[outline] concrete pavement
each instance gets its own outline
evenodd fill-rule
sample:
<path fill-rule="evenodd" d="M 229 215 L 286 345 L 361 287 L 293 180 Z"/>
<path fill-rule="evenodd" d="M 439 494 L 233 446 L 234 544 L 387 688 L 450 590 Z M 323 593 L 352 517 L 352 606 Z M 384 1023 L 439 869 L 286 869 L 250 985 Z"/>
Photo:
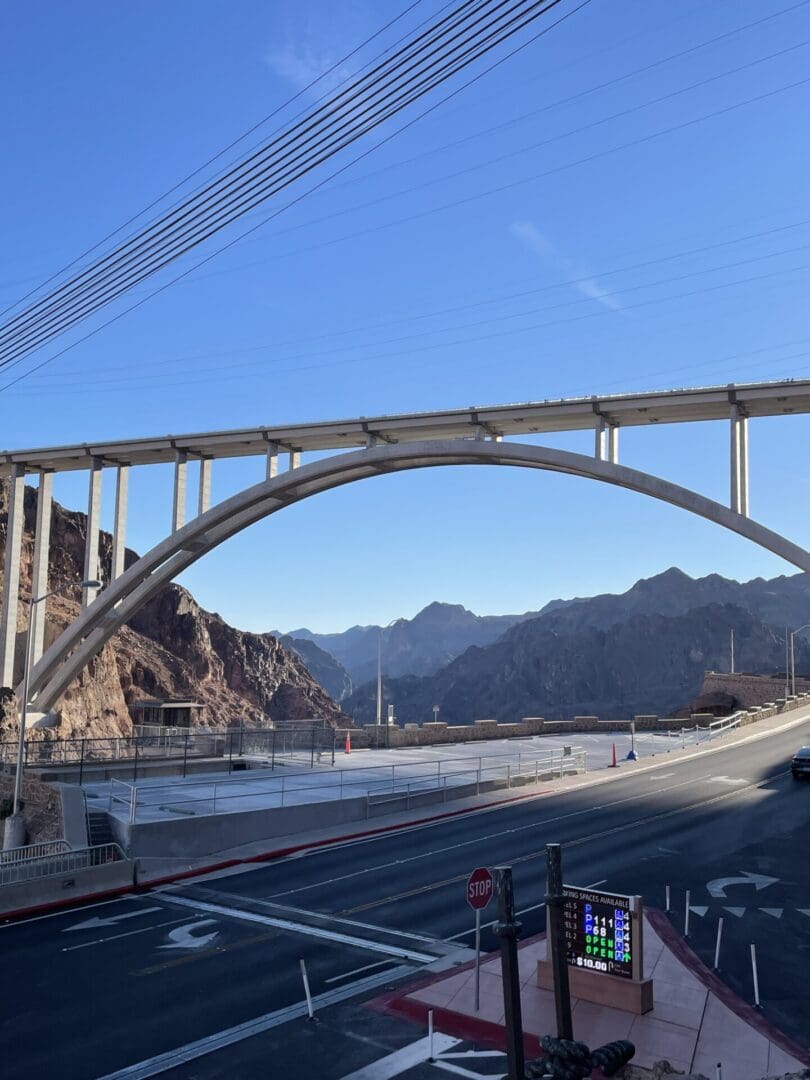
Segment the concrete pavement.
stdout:
<path fill-rule="evenodd" d="M 511 862 L 526 935 L 543 931 L 543 846 L 548 841 L 562 841 L 568 881 L 645 894 L 649 904 L 662 905 L 666 883 L 680 890 L 693 866 L 715 879 L 744 870 L 739 853 L 805 827 L 810 819 L 810 789 L 793 783 L 786 771 L 791 752 L 810 732 L 806 721 L 764 738 L 750 732 L 696 757 L 680 751 L 594 778 L 572 778 L 542 796 L 418 825 L 401 816 L 399 831 L 314 848 L 329 832 L 298 839 L 306 846 L 290 857 L 211 874 L 189 887 L 177 885 L 113 903 L 1 927 L 0 942 L 19 976 L 17 993 L 0 1011 L 0 1039 L 17 1048 L 8 1076 L 53 1075 L 88 1080 L 144 1064 L 126 1076 L 167 1074 L 175 1077 L 266 1076 L 268 1060 L 280 1072 L 335 1080 L 423 1035 L 384 1018 L 368 1019 L 361 1003 L 431 967 L 453 965 L 453 946 L 469 949 L 473 921 L 464 899 L 463 883 L 473 865 Z M 299 959 L 305 959 L 321 1019 L 317 1026 L 306 1023 Z M 805 987 L 797 973 L 786 980 L 779 1016 L 789 1022 Z M 793 861 L 785 848 L 774 846 L 777 862 L 769 876 L 790 880 Z M 762 970 L 782 962 L 778 941 L 764 946 Z M 73 923 L 121 917 L 121 921 L 68 930 Z M 318 1065 L 318 1071 L 300 1071 L 298 1056 Z M 810 946 L 810 931 L 792 943 L 802 950 Z M 39 1038 L 43 1015 L 48 1017 L 49 1040 Z M 188 1061 L 160 1057 L 182 1048 Z M 341 987 L 342 1001 L 326 995 Z M 485 929 L 485 948 L 494 941 Z"/>

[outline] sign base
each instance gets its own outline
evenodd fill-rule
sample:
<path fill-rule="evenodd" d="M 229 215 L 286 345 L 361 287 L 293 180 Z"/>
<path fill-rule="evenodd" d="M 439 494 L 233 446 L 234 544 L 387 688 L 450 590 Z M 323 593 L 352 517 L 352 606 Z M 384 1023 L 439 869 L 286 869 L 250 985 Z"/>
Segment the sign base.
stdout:
<path fill-rule="evenodd" d="M 641 1015 L 653 1009 L 653 979 L 632 980 L 569 966 L 568 971 L 571 996 L 596 1004 L 608 1006 L 637 1015 Z M 553 991 L 553 975 L 550 960 L 539 960 L 537 968 L 537 984 L 540 988 Z"/>

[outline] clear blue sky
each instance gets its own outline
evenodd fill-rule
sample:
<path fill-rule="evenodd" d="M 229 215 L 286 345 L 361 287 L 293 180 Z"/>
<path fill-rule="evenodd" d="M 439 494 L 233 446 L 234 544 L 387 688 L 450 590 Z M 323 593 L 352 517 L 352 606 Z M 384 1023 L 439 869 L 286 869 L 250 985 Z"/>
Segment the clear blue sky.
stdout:
<path fill-rule="evenodd" d="M 0 392 L 4 448 L 566 396 L 810 375 L 810 217 L 807 122 L 810 111 L 810 3 L 791 0 L 594 0 L 562 26 L 226 254 L 14 387 Z M 0 302 L 8 304 L 136 213 L 254 124 L 406 6 L 405 0 L 259 0 L 67 4 L 5 5 L 0 18 L 4 47 Z M 789 572 L 788 567 L 739 538 L 653 501 L 580 480 L 513 470 L 471 468 L 412 473 L 358 484 L 287 510 L 203 559 L 183 579 L 202 603 L 242 627 L 335 629 L 412 614 L 433 599 L 460 602 L 483 614 L 537 608 L 550 598 L 619 589 L 675 563 L 694 575 L 715 572 L 740 578 Z M 751 515 L 802 543 L 810 541 L 806 417 L 751 422 Z M 727 424 L 623 431 L 621 460 L 727 500 Z M 164 534 L 170 513 L 171 470 L 133 471 L 129 543 L 143 552 Z M 215 499 L 261 476 L 257 462 L 214 466 Z M 85 508 L 85 480 L 57 476 L 55 495 L 70 507 Z M 395 32 L 439 11 L 442 0 L 425 0 Z M 583 433 L 554 444 L 591 453 L 593 437 Z M 270 130 L 268 124 L 223 160 L 229 161 Z M 111 521 L 112 476 L 104 494 L 105 522 Z"/>

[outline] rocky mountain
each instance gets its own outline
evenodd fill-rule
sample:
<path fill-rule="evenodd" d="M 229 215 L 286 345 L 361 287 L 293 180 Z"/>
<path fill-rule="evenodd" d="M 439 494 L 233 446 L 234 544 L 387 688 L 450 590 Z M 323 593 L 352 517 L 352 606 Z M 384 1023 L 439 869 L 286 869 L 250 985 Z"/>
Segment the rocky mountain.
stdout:
<path fill-rule="evenodd" d="M 513 720 L 536 715 L 555 718 L 594 714 L 606 719 L 627 718 L 636 713 L 670 714 L 699 692 L 704 670 L 728 670 L 730 628 L 734 628 L 739 670 L 762 671 L 784 670 L 784 634 L 738 605 L 711 603 L 679 614 L 635 613 L 598 625 L 561 629 L 553 624 L 564 609 L 516 625 L 491 646 L 470 648 L 435 675 L 384 680 L 385 705 L 392 703 L 399 722 L 422 722 L 433 719 L 432 707 L 440 705 L 439 719 L 452 723 L 471 723 L 478 719 Z M 344 705 L 358 723 L 372 722 L 375 714 L 375 684 L 362 685 Z M 810 669 L 810 645 L 796 638 L 796 670 Z"/>
<path fill-rule="evenodd" d="M 405 674 L 428 675 L 438 670 L 472 645 L 481 646 L 490 644 L 513 626 L 537 613 L 528 613 L 521 615 L 479 616 L 460 605 L 433 602 L 411 619 L 400 619 L 386 627 L 373 626 L 355 626 L 341 633 L 317 634 L 305 628 L 290 631 L 289 638 L 311 641 L 330 654 L 344 666 L 355 685 L 376 677 L 378 643 L 381 635 L 381 664 L 384 674 L 393 677 Z"/>
<path fill-rule="evenodd" d="M 343 665 L 329 653 L 322 649 L 313 641 L 303 638 L 296 638 L 289 635 L 282 635 L 277 638 L 285 648 L 299 657 L 315 680 L 330 696 L 336 702 L 340 702 L 351 694 L 353 686 L 351 677 Z"/>
<path fill-rule="evenodd" d="M 190 697 L 205 705 L 204 725 L 221 728 L 245 720 L 250 726 L 272 719 L 284 721 L 317 716 L 332 722 L 347 723 L 347 718 L 310 674 L 301 660 L 270 634 L 252 634 L 233 628 L 218 615 L 203 610 L 185 588 L 170 584 L 154 597 L 107 645 L 66 691 L 56 711 L 60 718 L 59 736 L 107 736 L 125 734 L 131 730 L 128 703 L 147 697 Z M 87 517 L 54 504 L 49 574 L 51 583 L 81 578 Z M 26 488 L 21 597 L 30 596 L 37 490 Z M 47 601 L 46 647 L 77 613 L 77 601 L 64 595 Z M 22 660 L 27 620 L 27 605 L 21 603 L 18 619 L 17 680 L 22 678 Z M 100 533 L 101 580 L 110 580 L 111 535 Z M 5 550 L 6 533 L 5 488 L 0 491 L 0 554 Z M 137 558 L 135 552 L 127 551 L 127 566 Z"/>

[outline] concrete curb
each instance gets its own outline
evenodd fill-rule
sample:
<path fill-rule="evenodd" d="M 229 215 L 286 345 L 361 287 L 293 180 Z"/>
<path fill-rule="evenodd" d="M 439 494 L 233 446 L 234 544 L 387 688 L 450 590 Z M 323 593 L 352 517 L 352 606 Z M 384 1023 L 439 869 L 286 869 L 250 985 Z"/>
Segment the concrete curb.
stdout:
<path fill-rule="evenodd" d="M 416 827 L 442 820 L 540 797 L 549 792 L 545 790 L 475 805 L 424 817 L 322 839 L 303 842 L 252 855 L 229 859 L 154 878 L 143 882 L 137 881 L 137 860 L 133 862 L 133 880 L 132 885 L 74 896 L 61 900 L 26 907 L 3 913 L 0 919 L 5 922 L 29 916 L 77 907 L 89 901 L 102 901 L 136 893 L 147 892 L 157 887 L 196 877 L 203 876 L 236 867 L 271 861 L 303 852 L 341 844 Z"/>

